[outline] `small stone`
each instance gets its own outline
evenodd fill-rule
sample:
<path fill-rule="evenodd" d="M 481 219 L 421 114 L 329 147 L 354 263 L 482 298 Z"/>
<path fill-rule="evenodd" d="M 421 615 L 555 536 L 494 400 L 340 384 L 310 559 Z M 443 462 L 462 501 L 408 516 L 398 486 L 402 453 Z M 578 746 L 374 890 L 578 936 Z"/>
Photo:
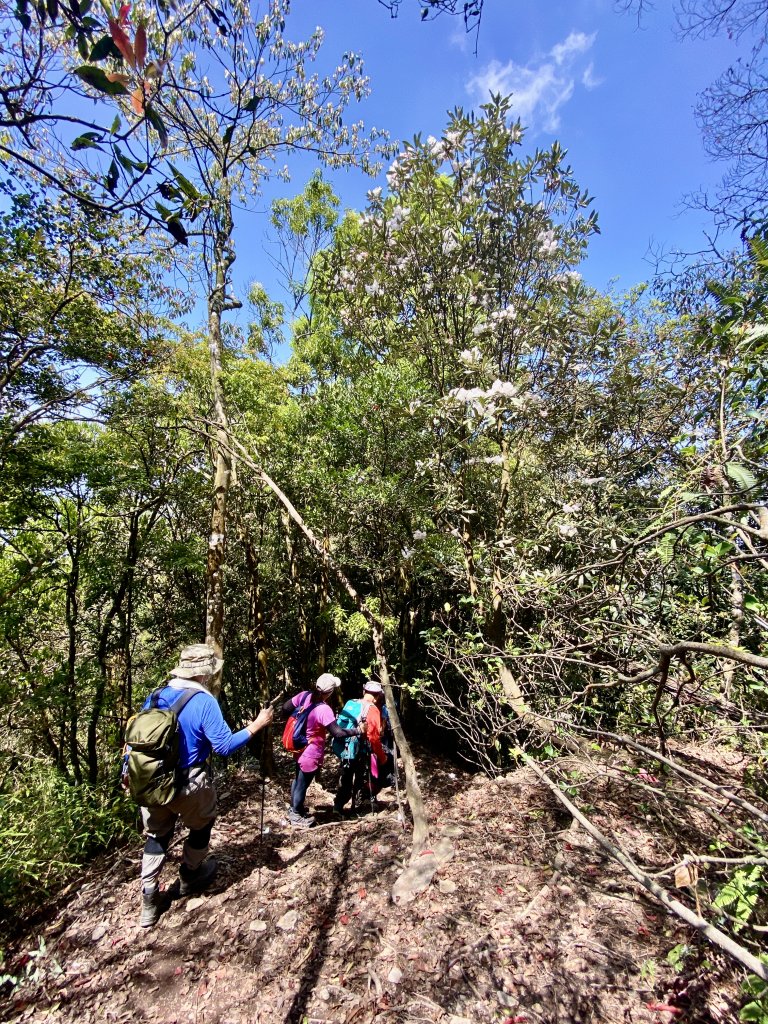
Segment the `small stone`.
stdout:
<path fill-rule="evenodd" d="M 441 879 L 438 885 L 438 888 L 441 893 L 446 894 L 454 893 L 458 885 L 449 879 Z"/>
<path fill-rule="evenodd" d="M 448 1024 L 474 1024 L 469 1018 L 457 1016 L 451 1016 L 449 1019 Z"/>
<path fill-rule="evenodd" d="M 91 938 L 93 942 L 97 942 L 104 937 L 107 933 L 109 925 L 103 922 L 95 927 L 92 933 Z"/>
<path fill-rule="evenodd" d="M 253 920 L 249 926 L 249 930 L 255 932 L 263 932 L 267 930 L 267 922 L 259 920 Z"/>
<path fill-rule="evenodd" d="M 331 996 L 331 994 L 328 988 L 323 987 L 317 992 L 317 996 L 320 1000 L 325 1002 L 329 1000 Z"/>
<path fill-rule="evenodd" d="M 396 985 L 400 983 L 403 977 L 403 972 L 397 967 L 393 967 L 390 971 L 387 977 L 388 982 Z"/>
<path fill-rule="evenodd" d="M 195 898 L 189 899 L 186 905 L 186 911 L 189 912 L 193 911 L 204 905 L 206 901 L 203 897 L 197 897 Z"/>
<path fill-rule="evenodd" d="M 295 928 L 299 917 L 298 912 L 294 910 L 290 910 L 281 917 L 277 922 L 277 927 L 284 931 L 290 931 Z"/>

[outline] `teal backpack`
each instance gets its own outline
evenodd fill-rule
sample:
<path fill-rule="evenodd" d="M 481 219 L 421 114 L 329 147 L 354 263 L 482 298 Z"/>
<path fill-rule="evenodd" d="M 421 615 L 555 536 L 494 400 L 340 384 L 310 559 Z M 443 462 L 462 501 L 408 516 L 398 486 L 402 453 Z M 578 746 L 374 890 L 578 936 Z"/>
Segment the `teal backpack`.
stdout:
<path fill-rule="evenodd" d="M 347 701 L 336 720 L 337 724 L 342 728 L 347 729 L 355 728 L 364 720 L 371 705 L 369 701 L 359 698 Z M 354 761 L 360 752 L 360 741 L 366 739 L 357 735 L 338 739 L 334 739 L 332 743 L 332 751 L 341 759 L 342 764 Z"/>

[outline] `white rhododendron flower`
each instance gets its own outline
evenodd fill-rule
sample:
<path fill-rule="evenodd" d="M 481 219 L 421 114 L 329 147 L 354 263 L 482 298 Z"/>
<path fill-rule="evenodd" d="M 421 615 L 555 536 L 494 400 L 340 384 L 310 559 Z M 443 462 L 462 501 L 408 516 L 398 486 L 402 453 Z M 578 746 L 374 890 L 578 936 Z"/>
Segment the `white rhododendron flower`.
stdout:
<path fill-rule="evenodd" d="M 518 390 L 511 382 L 496 380 L 493 383 L 488 393 L 488 397 L 502 397 L 513 398 L 517 396 Z"/>
<path fill-rule="evenodd" d="M 576 502 L 569 504 L 564 504 L 562 507 L 562 512 L 565 514 L 571 514 L 576 513 L 580 511 L 582 507 L 581 503 Z"/>
<path fill-rule="evenodd" d="M 426 539 L 427 535 L 425 531 L 416 529 L 413 533 L 413 541 L 420 541 Z"/>
<path fill-rule="evenodd" d="M 556 252 L 558 247 L 557 240 L 553 229 L 547 229 L 538 234 L 536 240 L 539 245 L 539 250 L 542 255 L 550 255 Z"/>
<path fill-rule="evenodd" d="M 560 523 L 558 526 L 558 531 L 561 537 L 565 539 L 570 539 L 577 535 L 578 530 L 573 524 L 567 523 Z"/>

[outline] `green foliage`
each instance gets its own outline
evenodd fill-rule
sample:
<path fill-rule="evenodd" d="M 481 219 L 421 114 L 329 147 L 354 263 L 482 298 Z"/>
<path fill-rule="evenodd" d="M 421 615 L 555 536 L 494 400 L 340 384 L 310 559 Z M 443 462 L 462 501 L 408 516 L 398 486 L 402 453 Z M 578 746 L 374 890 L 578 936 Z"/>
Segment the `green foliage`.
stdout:
<path fill-rule="evenodd" d="M 6 758 L 2 762 L 3 777 L 0 783 L 0 899 L 7 915 L 11 916 L 42 901 L 46 895 L 57 890 L 89 856 L 132 833 L 135 813 L 122 794 L 112 795 L 105 791 L 84 785 L 71 785 L 49 765 L 36 758 Z"/>
<path fill-rule="evenodd" d="M 768 984 L 757 976 L 752 975 L 743 983 L 741 991 L 745 998 L 745 1002 L 739 1014 L 739 1020 L 745 1022 L 756 1022 L 756 1024 L 768 1024 Z M 768 966 L 768 956 L 762 954 L 759 959 Z"/>
<path fill-rule="evenodd" d="M 736 919 L 735 930 L 739 930 L 750 920 L 761 894 L 764 890 L 762 866 L 756 865 L 750 867 L 737 869 L 720 889 L 713 902 L 715 907 L 727 910 Z"/>

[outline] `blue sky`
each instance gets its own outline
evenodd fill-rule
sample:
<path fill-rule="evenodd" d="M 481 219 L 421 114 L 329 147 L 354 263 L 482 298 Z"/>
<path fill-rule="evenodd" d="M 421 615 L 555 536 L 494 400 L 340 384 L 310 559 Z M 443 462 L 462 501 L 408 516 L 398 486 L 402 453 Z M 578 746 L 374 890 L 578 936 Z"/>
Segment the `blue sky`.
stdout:
<path fill-rule="evenodd" d="M 397 20 L 375 0 L 295 0 L 285 33 L 297 39 L 319 24 L 327 33 L 323 51 L 329 64 L 347 49 L 363 53 L 373 93 L 358 111 L 367 123 L 388 129 L 393 137 L 404 141 L 418 132 L 440 136 L 448 108 L 478 105 L 492 89 L 512 93 L 523 123 L 529 127 L 523 147 L 546 146 L 556 137 L 566 149 L 577 181 L 594 196 L 602 234 L 593 240 L 583 276 L 595 287 L 624 289 L 649 278 L 653 271 L 650 253 L 677 250 L 693 252 L 706 246 L 704 232 L 712 227 L 706 214 L 683 209 L 685 195 L 718 182 L 723 170 L 705 155 L 693 114 L 697 94 L 738 56 L 738 44 L 724 37 L 711 40 L 679 39 L 670 0 L 661 0 L 638 24 L 634 16 L 617 13 L 611 0 L 486 0 L 477 51 L 458 18 L 442 17 L 422 24 L 417 0 L 404 0 Z M 261 242 L 239 246 L 238 274 L 270 284 L 272 276 Z M 362 208 L 372 180 L 349 172 L 333 179 L 345 206 Z M 262 239 L 267 220 L 264 211 L 246 216 L 240 238 Z M 286 192 L 299 191 L 312 169 L 302 165 Z"/>

